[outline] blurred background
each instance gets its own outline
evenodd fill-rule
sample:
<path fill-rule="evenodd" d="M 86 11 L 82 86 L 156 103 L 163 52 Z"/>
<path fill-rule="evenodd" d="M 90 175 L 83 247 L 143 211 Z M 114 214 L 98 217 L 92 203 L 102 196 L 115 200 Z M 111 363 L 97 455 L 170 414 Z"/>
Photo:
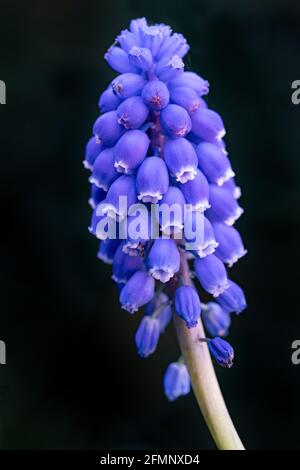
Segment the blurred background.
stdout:
<path fill-rule="evenodd" d="M 177 359 L 179 352 L 172 326 L 162 338 L 156 354 L 144 361 L 137 356 L 133 339 L 140 315 L 131 316 L 119 308 L 117 291 L 110 277 L 110 268 L 96 260 L 97 240 L 87 232 L 90 216 L 88 174 L 82 165 L 85 144 L 91 133 L 92 124 L 98 115 L 97 102 L 100 94 L 114 76 L 102 56 L 121 29 L 126 28 L 131 18 L 146 16 L 150 22 L 164 22 L 185 35 L 191 46 L 187 66 L 211 82 L 208 104 L 222 115 L 227 129 L 227 146 L 243 192 L 241 203 L 246 212 L 238 223 L 249 252 L 233 269 L 231 275 L 246 291 L 249 307 L 233 324 L 229 339 L 236 349 L 234 369 L 217 371 L 226 400 L 243 441 L 248 448 L 299 448 L 299 421 L 300 367 L 291 363 L 291 342 L 300 337 L 299 287 L 300 238 L 300 107 L 291 103 L 291 82 L 300 78 L 300 2 L 195 0 L 176 2 L 169 0 L 60 0 L 28 1 L 0 0 L 0 78 L 7 84 L 7 104 L 0 107 L 1 200 L 2 210 L 0 337 L 7 344 L 7 365 L 0 367 L 0 449 L 180 449 L 189 448 L 214 449 L 213 444 L 192 394 L 173 403 L 167 402 L 162 391 L 162 377 L 169 362 Z"/>

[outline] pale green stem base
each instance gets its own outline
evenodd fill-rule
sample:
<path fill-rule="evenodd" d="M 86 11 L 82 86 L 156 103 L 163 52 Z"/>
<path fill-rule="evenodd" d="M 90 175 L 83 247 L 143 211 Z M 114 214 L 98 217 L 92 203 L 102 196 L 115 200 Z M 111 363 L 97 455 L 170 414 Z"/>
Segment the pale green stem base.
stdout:
<path fill-rule="evenodd" d="M 176 314 L 175 319 L 175 323 L 180 346 L 185 363 L 189 371 L 194 392 L 204 418 L 212 436 L 219 450 L 245 450 L 231 419 L 222 395 L 212 362 L 207 343 L 199 341 L 206 336 L 201 319 L 196 327 L 188 329 L 185 323 Z M 183 253 L 181 256 L 181 274 L 185 284 L 192 284 L 189 274 L 186 257 Z"/>

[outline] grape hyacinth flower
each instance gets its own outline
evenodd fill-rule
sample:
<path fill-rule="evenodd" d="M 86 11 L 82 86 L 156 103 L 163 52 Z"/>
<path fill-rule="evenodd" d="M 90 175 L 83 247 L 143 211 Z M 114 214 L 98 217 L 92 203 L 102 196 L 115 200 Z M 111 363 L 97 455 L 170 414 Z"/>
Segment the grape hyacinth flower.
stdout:
<path fill-rule="evenodd" d="M 245 296 L 240 286 L 228 278 L 225 264 L 230 267 L 246 254 L 240 234 L 233 226 L 243 212 L 237 201 L 241 194 L 236 182 L 224 139 L 225 126 L 221 117 L 216 111 L 209 108 L 205 98 L 209 91 L 208 81 L 192 71 L 185 70 L 184 57 L 190 49 L 186 39 L 164 24 L 149 25 L 145 18 L 130 21 L 129 28 L 122 31 L 104 56 L 108 65 L 118 73 L 99 98 L 100 115 L 94 123 L 91 136 L 86 146 L 84 166 L 90 173 L 91 192 L 89 202 L 93 210 L 89 231 L 101 240 L 97 256 L 101 261 L 112 265 L 112 278 L 118 286 L 121 307 L 132 314 L 144 309 L 135 336 L 138 354 L 144 358 L 154 353 L 161 335 L 174 321 L 182 355 L 178 361 L 169 364 L 163 380 L 165 396 L 171 401 L 189 393 L 191 384 L 201 408 L 206 409 L 205 418 L 219 449 L 243 449 L 242 444 L 230 418 L 213 371 L 211 357 L 223 367 L 232 367 L 233 347 L 220 337 L 229 334 L 232 312 L 239 313 L 246 308 Z M 203 303 L 202 299 L 210 295 L 216 298 L 213 302 Z M 194 283 L 194 277 L 198 278 L 201 291 L 199 295 Z M 207 338 L 203 327 L 211 337 Z"/>
<path fill-rule="evenodd" d="M 191 387 L 189 374 L 187 368 L 185 364 L 178 361 L 169 365 L 166 371 L 164 378 L 164 388 L 165 394 L 170 401 L 175 401 L 178 397 L 183 396 L 189 393 Z"/>
<path fill-rule="evenodd" d="M 219 337 L 216 337 L 208 341 L 208 346 L 213 357 L 220 366 L 229 368 L 232 367 L 233 363 L 234 351 L 231 345 L 226 341 Z"/>
<path fill-rule="evenodd" d="M 227 336 L 228 332 L 231 322 L 231 318 L 230 313 L 222 309 L 218 303 L 214 302 L 209 302 L 205 305 L 202 305 L 202 317 L 205 327 L 210 335 L 214 337 L 217 336 Z"/>

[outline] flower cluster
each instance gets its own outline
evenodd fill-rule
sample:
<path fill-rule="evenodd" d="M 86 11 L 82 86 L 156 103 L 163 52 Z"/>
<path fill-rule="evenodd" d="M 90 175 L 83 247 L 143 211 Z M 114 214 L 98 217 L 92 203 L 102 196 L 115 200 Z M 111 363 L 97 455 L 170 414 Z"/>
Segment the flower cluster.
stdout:
<path fill-rule="evenodd" d="M 242 289 L 228 277 L 225 265 L 230 267 L 246 253 L 241 237 L 233 225 L 243 212 L 238 203 L 240 189 L 236 184 L 224 141 L 225 130 L 221 115 L 208 107 L 204 97 L 210 91 L 208 82 L 195 73 L 185 70 L 183 59 L 190 48 L 182 34 L 173 33 L 170 27 L 163 24 L 150 25 L 142 18 L 131 21 L 129 29 L 123 30 L 105 55 L 106 62 L 119 74 L 101 95 L 99 100 L 100 114 L 93 127 L 93 136 L 87 144 L 84 165 L 90 170 L 92 218 L 89 231 L 101 240 L 98 255 L 99 260 L 112 264 L 112 277 L 119 289 L 121 307 L 132 314 L 144 306 L 144 314 L 134 338 L 140 357 L 147 357 L 154 352 L 161 336 L 174 314 L 180 316 L 188 328 L 196 327 L 201 314 L 206 330 L 214 339 L 206 339 L 212 356 L 222 367 L 232 366 L 233 348 L 221 337 L 227 335 L 232 313 L 239 313 L 245 309 L 246 303 Z M 164 388 L 170 401 L 190 391 L 189 373 L 182 359 L 168 366 L 164 379 Z M 159 235 L 154 238 L 151 225 L 147 229 L 140 223 L 139 211 L 125 211 L 120 201 L 124 197 L 129 208 L 142 206 L 153 223 L 150 206 L 176 208 L 166 223 L 159 211 L 156 221 Z M 181 270 L 182 259 L 193 264 L 193 277 L 198 279 L 202 290 L 216 298 L 213 302 L 202 303 L 193 281 L 187 282 Z M 105 220 L 110 230 L 103 230 Z"/>

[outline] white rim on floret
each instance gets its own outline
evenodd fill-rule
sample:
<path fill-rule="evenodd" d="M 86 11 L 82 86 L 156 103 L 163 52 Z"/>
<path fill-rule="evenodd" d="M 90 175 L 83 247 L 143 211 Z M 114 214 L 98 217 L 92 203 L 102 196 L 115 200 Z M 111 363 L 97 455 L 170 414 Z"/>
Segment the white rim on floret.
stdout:
<path fill-rule="evenodd" d="M 216 298 L 217 297 L 221 294 L 227 289 L 231 286 L 230 285 L 226 279 L 221 285 L 221 283 L 213 289 L 212 290 L 211 294 Z"/>
<path fill-rule="evenodd" d="M 218 132 L 216 136 L 216 140 L 219 141 L 221 141 L 222 140 L 226 133 L 226 131 L 224 127 L 223 129 Z"/>
<path fill-rule="evenodd" d="M 229 167 L 226 171 L 222 176 L 218 178 L 216 182 L 218 186 L 221 186 L 230 179 L 234 177 L 235 175 L 234 171 Z"/>
<path fill-rule="evenodd" d="M 129 168 L 128 164 L 120 160 L 121 161 L 116 161 L 114 164 L 114 168 L 115 166 L 116 170 L 118 173 L 131 174 L 131 170 Z"/>
<path fill-rule="evenodd" d="M 175 172 L 176 180 L 177 181 L 183 184 L 187 182 L 188 181 L 194 180 L 194 179 L 196 176 L 197 172 L 197 168 L 196 168 L 193 166 L 185 166 L 187 167 L 182 167 L 176 174 Z"/>
<path fill-rule="evenodd" d="M 100 181 L 95 178 L 95 177 L 91 175 L 89 178 L 89 182 L 92 184 L 95 184 L 98 188 L 103 189 L 106 193 L 108 190 L 108 186 L 106 184 L 99 182 Z"/>
<path fill-rule="evenodd" d="M 175 221 L 173 222 L 174 223 L 161 225 L 161 230 L 163 235 L 169 236 L 174 235 L 174 236 L 179 235 L 183 232 L 182 231 L 184 225 L 181 223 Z"/>
<path fill-rule="evenodd" d="M 166 283 L 167 282 L 173 277 L 175 273 L 174 272 L 171 268 L 165 267 L 163 268 L 154 266 L 154 267 L 149 269 L 149 273 L 153 276 L 153 278 L 162 282 L 162 283 Z"/>
<path fill-rule="evenodd" d="M 201 259 L 215 252 L 215 250 L 219 244 L 219 243 L 212 239 L 208 241 L 204 244 L 204 245 L 196 247 L 195 251 Z"/>
<path fill-rule="evenodd" d="M 104 263 L 109 264 L 113 264 L 113 258 L 107 257 L 109 256 L 105 253 L 99 252 L 97 254 L 97 258 L 103 261 Z"/>
<path fill-rule="evenodd" d="M 117 221 L 120 221 L 124 219 L 127 215 L 126 211 L 120 212 L 118 208 L 113 205 L 114 204 L 102 202 L 101 205 L 101 211 L 103 215 L 106 215 L 111 218 Z"/>
<path fill-rule="evenodd" d="M 187 212 L 205 212 L 205 210 L 210 208 L 211 206 L 208 201 L 207 199 L 205 200 L 199 201 L 199 202 L 193 205 L 194 204 L 187 204 L 186 206 Z"/>
<path fill-rule="evenodd" d="M 238 207 L 233 215 L 227 218 L 224 222 L 227 225 L 232 226 L 236 221 L 242 215 L 244 211 L 244 209 L 240 207 Z"/>
<path fill-rule="evenodd" d="M 244 249 L 238 253 L 234 255 L 230 258 L 227 260 L 226 261 L 226 265 L 227 263 L 228 267 L 232 267 L 238 260 L 247 254 L 247 250 L 245 249 Z"/>
<path fill-rule="evenodd" d="M 156 203 L 162 199 L 162 195 L 159 191 L 153 192 L 147 191 L 149 192 L 141 192 L 138 196 L 138 200 L 142 200 L 142 202 L 147 203 Z"/>

